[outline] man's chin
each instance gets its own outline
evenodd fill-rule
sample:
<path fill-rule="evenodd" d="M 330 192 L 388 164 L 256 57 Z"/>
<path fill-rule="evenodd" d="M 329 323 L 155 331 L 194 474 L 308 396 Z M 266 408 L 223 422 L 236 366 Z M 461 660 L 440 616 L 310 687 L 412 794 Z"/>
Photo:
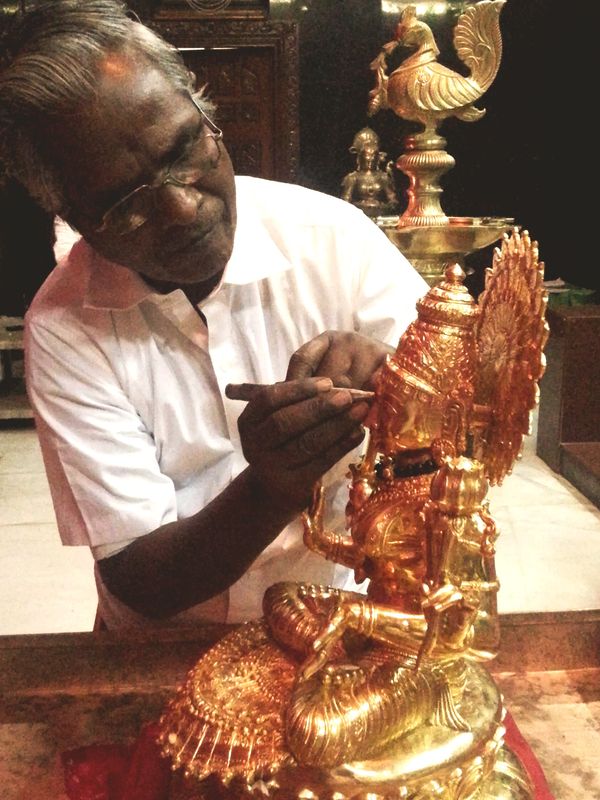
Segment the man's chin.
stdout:
<path fill-rule="evenodd" d="M 192 244 L 188 247 L 184 247 L 175 254 L 161 257 L 159 269 L 153 271 L 153 275 L 147 277 L 148 282 L 155 286 L 161 284 L 175 288 L 183 288 L 187 286 L 197 286 L 210 285 L 211 289 L 219 283 L 231 255 L 232 246 L 221 241 L 220 246 L 205 246 L 209 243 L 204 240 L 199 244 Z"/>

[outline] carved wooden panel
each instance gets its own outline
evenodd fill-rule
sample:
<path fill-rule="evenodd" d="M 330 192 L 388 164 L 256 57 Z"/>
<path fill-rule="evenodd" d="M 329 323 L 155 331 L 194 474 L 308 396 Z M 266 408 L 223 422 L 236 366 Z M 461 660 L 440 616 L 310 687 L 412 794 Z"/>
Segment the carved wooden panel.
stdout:
<path fill-rule="evenodd" d="M 204 51 L 190 50 L 185 52 L 185 61 L 196 74 L 198 86 L 207 85 L 211 96 L 218 104 L 217 121 L 224 131 L 226 144 L 237 173 L 276 178 L 275 155 L 277 147 L 273 118 L 272 99 L 274 95 L 274 74 L 272 52 L 267 48 L 240 48 Z"/>
<path fill-rule="evenodd" d="M 294 182 L 298 172 L 299 143 L 298 104 L 299 103 L 297 23 L 259 19 L 221 18 L 171 18 L 163 11 L 145 22 L 180 49 L 186 62 L 197 75 L 198 85 L 208 84 L 209 93 L 218 105 L 217 121 L 224 131 L 224 138 L 237 173 Z"/>
<path fill-rule="evenodd" d="M 165 9 L 172 10 L 176 10 L 183 14 L 191 10 L 199 12 L 206 15 L 226 12 L 230 15 L 243 15 L 247 16 L 252 14 L 266 16 L 269 8 L 269 0 L 161 0 L 160 5 Z"/>

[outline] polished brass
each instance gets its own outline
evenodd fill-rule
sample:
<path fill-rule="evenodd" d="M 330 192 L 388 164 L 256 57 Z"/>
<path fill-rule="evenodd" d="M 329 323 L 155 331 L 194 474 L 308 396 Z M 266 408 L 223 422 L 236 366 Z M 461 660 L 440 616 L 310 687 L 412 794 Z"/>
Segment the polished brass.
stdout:
<path fill-rule="evenodd" d="M 460 16 L 454 30 L 453 42 L 456 53 L 471 73 L 466 77 L 438 63 L 439 50 L 430 27 L 417 17 L 417 7 L 410 5 L 404 9 L 393 40 L 385 44 L 371 66 L 376 75 L 376 85 L 370 94 L 368 112 L 373 114 L 383 109 L 390 109 L 399 117 L 419 124 L 424 129 L 405 138 L 403 154 L 397 160 L 396 167 L 408 176 L 407 208 L 393 224 L 380 220 L 381 227 L 431 285 L 442 279 L 446 263 L 457 260 L 463 267 L 464 255 L 498 240 L 514 221 L 492 218 L 448 217 L 442 209 L 440 179 L 456 162 L 446 151 L 446 141 L 437 131 L 444 119 L 452 116 L 468 123 L 480 119 L 486 111 L 474 105 L 491 85 L 498 71 L 502 51 L 499 18 L 505 0 L 483 0 L 468 7 Z M 410 54 L 388 75 L 388 64 L 398 49 L 410 48 Z"/>
<path fill-rule="evenodd" d="M 498 17 L 506 0 L 482 0 L 468 8 L 460 17 L 454 31 L 454 46 L 459 57 L 472 74 L 465 77 L 439 63 L 436 58 L 440 53 L 430 27 L 418 18 L 416 6 L 407 6 L 404 10 L 393 41 L 386 44 L 371 66 L 376 71 L 377 84 L 370 96 L 369 111 L 373 113 L 382 108 L 391 108 L 399 117 L 420 123 L 429 136 L 446 117 L 455 116 L 464 121 L 476 121 L 486 113 L 473 105 L 491 85 L 498 71 L 501 55 L 501 41 Z M 399 46 L 412 48 L 413 52 L 388 76 L 386 70 L 387 60 Z"/>
<path fill-rule="evenodd" d="M 327 530 L 322 487 L 316 487 L 313 503 L 303 516 L 305 545 L 318 554 L 353 569 L 357 584 L 368 581 L 366 595 L 311 584 L 279 583 L 269 588 L 264 597 L 264 620 L 249 623 L 230 634 L 201 658 L 161 719 L 163 749 L 184 776 L 189 797 L 211 797 L 207 787 L 216 780 L 224 797 L 411 800 L 531 800 L 532 794 L 525 773 L 503 745 L 503 710 L 500 695 L 482 664 L 495 656 L 498 646 L 497 579 L 494 560 L 497 531 L 486 500 L 488 481 L 501 482 L 517 457 L 537 395 L 537 383 L 543 371 L 545 295 L 536 242 L 515 230 L 496 252 L 479 304 L 463 285 L 464 273 L 458 264 L 447 267 L 444 282 L 432 288 L 417 305 L 418 315 L 380 371 L 368 419 L 369 441 L 362 461 L 351 466 L 346 535 Z"/>
<path fill-rule="evenodd" d="M 414 226 L 401 226 L 398 217 L 380 217 L 375 220 L 378 225 L 395 245 L 400 249 L 429 284 L 434 286 L 441 278 L 445 266 L 449 263 L 458 263 L 466 272 L 465 257 L 469 254 L 492 244 L 514 227 L 514 219 L 494 217 L 450 217 L 448 225 Z"/>

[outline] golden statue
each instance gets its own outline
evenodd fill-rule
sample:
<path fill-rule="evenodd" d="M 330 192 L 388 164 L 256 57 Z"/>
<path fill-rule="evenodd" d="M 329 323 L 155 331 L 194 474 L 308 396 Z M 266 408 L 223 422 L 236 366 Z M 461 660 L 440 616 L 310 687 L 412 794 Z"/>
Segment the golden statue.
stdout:
<path fill-rule="evenodd" d="M 447 267 L 444 281 L 417 303 L 418 315 L 379 374 L 374 402 L 367 423 L 370 435 L 364 458 L 352 467 L 347 516 L 349 535 L 329 533 L 324 522 L 322 489 L 317 486 L 312 507 L 304 513 L 305 544 L 312 550 L 353 569 L 357 583 L 369 580 L 366 595 L 307 584 L 280 583 L 265 592 L 264 619 L 243 625 L 210 649 L 199 661 L 161 719 L 163 749 L 183 775 L 181 798 L 277 798 L 284 800 L 531 800 L 532 790 L 520 763 L 503 745 L 503 707 L 497 687 L 481 664 L 495 656 L 499 640 L 494 545 L 497 533 L 485 499 L 488 483 L 499 483 L 511 469 L 527 432 L 543 367 L 542 349 L 547 335 L 543 274 L 536 243 L 515 230 L 495 253 L 482 296 L 477 304 L 462 283 L 465 274 L 457 264 Z"/>

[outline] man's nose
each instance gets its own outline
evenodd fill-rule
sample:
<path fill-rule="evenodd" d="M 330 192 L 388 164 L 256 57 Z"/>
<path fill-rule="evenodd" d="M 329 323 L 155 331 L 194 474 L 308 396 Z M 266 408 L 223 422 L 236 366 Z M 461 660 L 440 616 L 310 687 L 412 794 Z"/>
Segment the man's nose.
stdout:
<path fill-rule="evenodd" d="M 203 194 L 193 185 L 182 186 L 173 184 L 167 184 L 158 189 L 157 206 L 157 213 L 161 221 L 165 226 L 190 224 L 196 221 L 199 208 L 203 201 Z"/>

